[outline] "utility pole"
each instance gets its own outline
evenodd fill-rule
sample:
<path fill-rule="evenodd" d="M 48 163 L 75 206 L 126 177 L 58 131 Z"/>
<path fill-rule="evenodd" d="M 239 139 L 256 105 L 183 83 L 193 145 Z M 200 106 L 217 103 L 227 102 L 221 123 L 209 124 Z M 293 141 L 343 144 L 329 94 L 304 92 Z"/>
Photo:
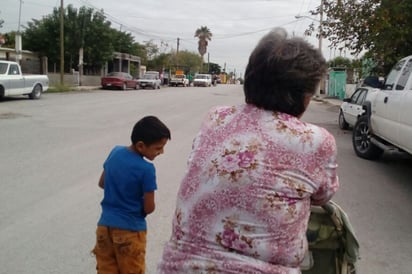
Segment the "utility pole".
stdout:
<path fill-rule="evenodd" d="M 15 36 L 15 43 L 16 57 L 16 62 L 21 63 L 20 61 L 22 57 L 22 39 L 20 30 L 21 22 L 21 14 L 22 0 L 20 0 L 19 9 L 18 28 L 17 32 Z"/>
<path fill-rule="evenodd" d="M 319 29 L 319 42 L 318 47 L 321 52 L 322 50 L 322 46 L 323 32 L 322 34 L 323 30 L 322 28 L 323 18 L 323 0 L 321 0 L 320 8 L 319 12 L 320 10 L 320 14 Z"/>
<path fill-rule="evenodd" d="M 123 63 L 122 56 L 122 43 L 119 38 L 119 64 L 118 71 L 121 72 L 123 71 L 122 66 L 122 61 Z M 120 32 L 122 32 L 122 24 L 120 24 Z"/>
<path fill-rule="evenodd" d="M 207 66 L 208 70 L 207 73 L 210 73 L 210 55 L 208 51 L 208 68 Z"/>
<path fill-rule="evenodd" d="M 319 11 L 320 11 L 319 30 L 319 36 L 318 47 L 320 52 L 322 52 L 322 47 L 323 31 L 322 27 L 323 19 L 323 4 L 324 0 L 321 0 L 320 7 Z M 320 96 L 322 90 L 324 94 L 325 92 L 325 81 L 324 77 L 320 80 L 319 86 L 316 91 L 316 96 Z"/>
<path fill-rule="evenodd" d="M 64 83 L 64 4 L 64 0 L 61 0 L 60 15 L 60 84 L 63 85 Z"/>
<path fill-rule="evenodd" d="M 178 60 L 179 50 L 180 43 L 180 39 L 178 36 L 177 40 L 177 44 L 176 57 L 176 69 L 178 68 L 179 64 Z"/>

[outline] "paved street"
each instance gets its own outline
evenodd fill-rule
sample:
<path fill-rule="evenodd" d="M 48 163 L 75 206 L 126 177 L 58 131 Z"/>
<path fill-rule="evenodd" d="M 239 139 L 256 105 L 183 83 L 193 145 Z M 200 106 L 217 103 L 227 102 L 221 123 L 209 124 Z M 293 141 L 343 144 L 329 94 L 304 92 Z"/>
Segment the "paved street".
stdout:
<path fill-rule="evenodd" d="M 211 106 L 242 103 L 243 99 L 242 86 L 230 85 L 220 85 L 209 88 L 172 88 L 164 87 L 159 90 L 133 90 L 121 91 L 99 90 L 46 94 L 39 100 L 29 100 L 25 97 L 0 100 L 0 230 L 0 274 L 27 274 L 31 273 L 86 274 L 94 273 L 94 259 L 90 254 L 94 241 L 94 232 L 99 214 L 102 191 L 96 186 L 106 155 L 115 144 L 129 144 L 131 128 L 138 119 L 145 115 L 156 115 L 168 125 L 172 132 L 172 139 L 165 149 L 165 154 L 155 160 L 159 189 L 156 194 L 157 209 L 148 219 L 147 274 L 153 274 L 162 251 L 162 245 L 170 237 L 171 223 L 177 189 L 185 169 L 186 160 L 191 148 L 191 143 L 200 125 L 203 115 Z M 334 200 L 347 211 L 361 243 L 361 258 L 358 274 L 411 274 L 412 236 L 410 232 L 412 225 L 412 182 L 412 159 L 398 155 L 386 155 L 381 161 L 373 162 L 357 158 L 352 149 L 351 131 L 342 131 L 337 126 L 338 102 L 312 101 L 308 111 L 302 119 L 326 127 L 336 138 L 339 151 L 339 173 L 341 187 Z"/>

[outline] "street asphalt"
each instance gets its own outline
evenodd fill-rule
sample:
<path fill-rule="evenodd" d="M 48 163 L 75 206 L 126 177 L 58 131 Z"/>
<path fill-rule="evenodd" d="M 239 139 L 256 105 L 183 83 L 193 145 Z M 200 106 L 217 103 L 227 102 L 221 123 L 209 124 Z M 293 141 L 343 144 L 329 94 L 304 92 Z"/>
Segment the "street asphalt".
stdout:
<path fill-rule="evenodd" d="M 322 101 L 336 106 L 340 106 L 342 102 L 343 101 L 336 97 L 334 97 L 328 96 L 324 94 L 322 94 L 313 97 L 313 100 L 318 101 Z M 77 91 L 83 91 L 98 90 L 102 88 L 99 86 L 77 86 L 73 88 L 73 89 Z"/>

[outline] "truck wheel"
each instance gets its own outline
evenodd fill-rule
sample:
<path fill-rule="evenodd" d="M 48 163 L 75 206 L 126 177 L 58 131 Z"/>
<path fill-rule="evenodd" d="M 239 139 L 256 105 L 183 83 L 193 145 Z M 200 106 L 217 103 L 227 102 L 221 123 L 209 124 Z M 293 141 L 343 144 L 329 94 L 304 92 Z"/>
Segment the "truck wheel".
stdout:
<path fill-rule="evenodd" d="M 340 129 L 345 130 L 349 128 L 349 126 L 344 117 L 342 110 L 340 110 L 338 121 Z"/>
<path fill-rule="evenodd" d="M 42 86 L 40 84 L 36 84 L 33 89 L 31 93 L 29 94 L 29 98 L 32 99 L 39 99 L 41 96 L 42 90 Z"/>
<path fill-rule="evenodd" d="M 354 127 L 352 137 L 352 144 L 356 154 L 360 157 L 366 159 L 371 160 L 375 160 L 379 158 L 383 154 L 383 150 L 375 145 L 371 141 L 371 136 L 369 124 L 369 120 L 367 116 L 361 116 L 358 120 Z"/>

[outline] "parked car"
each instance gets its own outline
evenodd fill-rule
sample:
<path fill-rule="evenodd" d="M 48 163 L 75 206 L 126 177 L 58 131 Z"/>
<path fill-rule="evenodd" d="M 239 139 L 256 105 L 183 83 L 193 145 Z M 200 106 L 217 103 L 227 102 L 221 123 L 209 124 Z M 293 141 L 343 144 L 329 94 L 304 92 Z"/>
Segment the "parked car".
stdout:
<path fill-rule="evenodd" d="M 345 130 L 349 128 L 349 127 L 353 128 L 356 123 L 357 119 L 363 114 L 364 110 L 362 106 L 368 94 L 373 88 L 367 87 L 361 87 L 357 88 L 350 98 L 343 99 L 343 102 L 340 107 L 338 122 L 340 128 Z"/>
<path fill-rule="evenodd" d="M 27 95 L 31 99 L 40 99 L 42 92 L 48 91 L 49 80 L 47 75 L 23 75 L 19 64 L 15 62 L 9 61 L 0 61 L 0 98 L 8 96 L 23 95 Z"/>
<path fill-rule="evenodd" d="M 159 74 L 159 72 L 153 71 L 147 71 L 143 76 L 143 77 L 138 80 L 138 85 L 139 83 L 140 88 L 145 89 L 143 88 L 149 87 L 153 89 L 160 89 L 161 82 Z"/>
<path fill-rule="evenodd" d="M 368 95 L 363 105 L 364 112 L 358 119 L 353 129 L 352 136 L 352 142 L 354 150 L 357 156 L 365 159 L 372 160 L 378 159 L 385 151 L 396 151 L 405 152 L 412 155 L 412 55 L 400 60 L 392 69 L 386 78 L 384 84 L 380 89 L 376 89 Z"/>
<path fill-rule="evenodd" d="M 128 88 L 132 88 L 136 89 L 138 88 L 138 84 L 137 79 L 133 78 L 134 77 L 129 74 L 124 72 L 112 72 L 101 78 L 101 85 L 103 89 L 114 88 L 125 90 Z"/>
<path fill-rule="evenodd" d="M 212 84 L 212 78 L 211 74 L 196 74 L 193 80 L 193 84 L 196 88 L 196 86 L 210 87 Z"/>

